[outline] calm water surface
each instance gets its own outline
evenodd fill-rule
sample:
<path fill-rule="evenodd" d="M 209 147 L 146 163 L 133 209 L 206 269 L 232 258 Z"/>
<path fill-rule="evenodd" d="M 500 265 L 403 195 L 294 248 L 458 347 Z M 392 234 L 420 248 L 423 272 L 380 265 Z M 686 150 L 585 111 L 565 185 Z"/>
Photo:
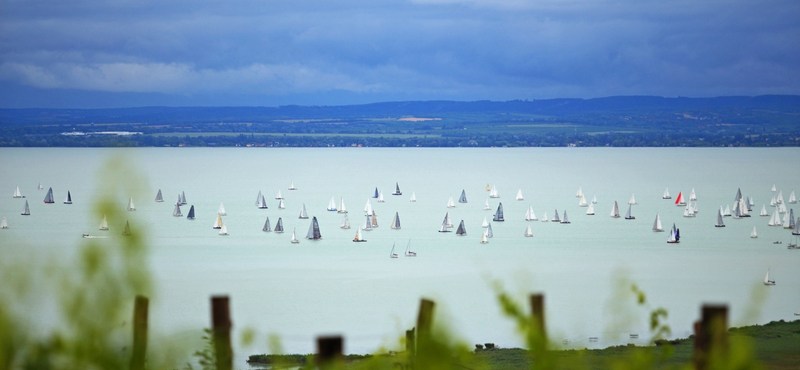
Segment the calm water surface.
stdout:
<path fill-rule="evenodd" d="M 343 333 L 347 352 L 366 353 L 384 346 L 397 349 L 394 340 L 413 325 L 420 297 L 436 299 L 439 318 L 468 343 L 493 342 L 505 348 L 522 345 L 510 322 L 501 316 L 489 281 L 496 278 L 521 299 L 530 292 L 545 292 L 549 330 L 559 342 L 566 339 L 571 347 L 599 347 L 629 342 L 628 333 L 639 333 L 642 344 L 648 337 L 645 309 L 614 303 L 615 275 L 625 275 L 647 293 L 650 307 L 666 307 L 675 338 L 687 336 L 702 303 L 728 303 L 733 325 L 793 319 L 800 308 L 800 250 L 786 250 L 792 234 L 786 229 L 767 226 L 768 218 L 757 216 L 762 204 L 769 204 L 774 183 L 787 201 L 791 190 L 800 190 L 797 149 L 605 148 L 500 149 L 402 148 L 252 149 L 248 148 L 0 149 L 0 217 L 7 217 L 11 229 L 0 231 L 0 253 L 56 258 L 66 264 L 83 241 L 81 233 L 98 234 L 99 219 L 92 212 L 92 199 L 98 192 L 101 168 L 111 157 L 122 156 L 142 174 L 140 190 L 132 195 L 138 211 L 129 213 L 132 225 L 147 231 L 156 292 L 150 314 L 151 325 L 164 334 L 208 327 L 210 294 L 230 294 L 235 331 L 252 327 L 259 335 L 252 348 L 235 344 L 237 366 L 243 366 L 247 355 L 266 352 L 266 334 L 279 334 L 288 353 L 310 353 L 317 334 Z M 352 226 L 363 223 L 363 209 L 376 187 L 384 193 L 385 203 L 370 199 L 381 227 L 364 233 L 367 243 L 352 243 L 356 229 L 340 230 L 342 215 L 325 209 L 333 195 L 338 203 L 343 196 Z M 737 188 L 755 200 L 754 217 L 737 220 L 725 218 L 726 228 L 714 228 L 718 206 L 732 204 Z M 666 186 L 673 195 L 697 191 L 699 213 L 696 218 L 682 218 L 683 208 L 661 198 Z M 499 201 L 503 203 L 506 221 L 492 223 L 494 236 L 487 245 L 479 243 L 483 218 L 490 219 Z M 320 221 L 322 241 L 303 240 L 310 222 L 297 217 L 303 204 Z M 194 222 L 172 216 L 173 202 L 182 191 L 198 215 Z M 681 244 L 666 244 L 667 234 L 650 231 L 657 212 L 666 228 L 676 223 L 682 232 Z M 529 204 L 538 216 L 568 213 L 571 225 L 523 220 Z M 437 232 L 447 211 L 456 225 L 464 219 L 468 236 Z M 633 208 L 634 221 L 608 217 L 615 199 L 624 213 L 632 193 L 638 202 Z M 220 236 L 211 227 L 220 203 L 224 202 L 229 236 Z M 587 216 L 574 195 L 580 186 L 589 200 L 596 194 L 595 216 Z M 496 185 L 501 198 L 488 200 L 493 210 L 483 211 L 486 183 Z M 32 216 L 20 216 L 24 200 L 11 198 L 16 185 L 28 197 Z M 268 216 L 273 227 L 281 216 L 287 233 L 279 234 L 260 231 Z M 456 199 L 464 189 L 469 203 L 445 208 L 450 195 Z M 254 202 L 259 191 L 266 195 L 269 209 L 257 209 Z M 42 204 L 47 187 L 53 187 L 57 204 Z M 766 288 L 761 282 L 768 268 L 778 285 Z M 388 228 L 394 213 L 400 214 L 402 230 Z M 409 240 L 417 258 L 404 258 L 401 254 Z M 390 260 L 389 251 L 395 242 L 402 257 Z M 277 191 L 285 197 L 286 209 L 277 210 Z M 153 202 L 158 188 L 164 193 L 165 203 Z M 69 189 L 75 204 L 61 204 Z M 290 244 L 291 233 L 295 228 L 301 243 Z M 391 196 L 397 181 L 404 195 Z M 614 314 L 630 319 L 614 325 Z M 535 236 L 522 237 L 528 224 Z M 748 237 L 755 225 L 760 238 Z M 520 188 L 525 200 L 513 199 Z M 119 197 L 120 206 L 127 205 L 127 197 Z M 408 201 L 413 191 L 418 202 Z M 46 190 L 35 190 L 40 181 Z M 287 190 L 293 181 L 298 190 Z"/>

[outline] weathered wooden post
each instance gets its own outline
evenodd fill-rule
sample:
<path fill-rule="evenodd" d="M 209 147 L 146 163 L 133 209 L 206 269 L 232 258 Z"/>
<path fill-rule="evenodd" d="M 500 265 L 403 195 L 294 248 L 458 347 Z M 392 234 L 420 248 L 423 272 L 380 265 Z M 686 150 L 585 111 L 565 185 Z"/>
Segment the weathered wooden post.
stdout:
<path fill-rule="evenodd" d="M 212 296 L 211 300 L 212 308 L 212 331 L 216 360 L 216 370 L 232 370 L 232 360 L 233 356 L 231 344 L 231 337 L 230 333 L 232 325 L 230 318 L 229 303 L 229 296 Z"/>
<path fill-rule="evenodd" d="M 416 328 L 417 334 L 417 352 L 426 345 L 426 342 L 430 339 L 433 316 L 433 312 L 435 304 L 434 302 L 426 299 L 421 299 Z"/>
<path fill-rule="evenodd" d="M 343 338 L 340 336 L 332 336 L 328 337 L 317 337 L 317 352 L 316 361 L 320 369 L 330 368 L 337 360 L 340 360 L 343 354 Z"/>
<path fill-rule="evenodd" d="M 149 300 L 145 296 L 137 295 L 135 299 L 133 318 L 133 347 L 130 368 L 133 370 L 144 370 L 145 366 L 148 331 L 148 312 Z"/>
<path fill-rule="evenodd" d="M 413 359 L 415 355 L 416 351 L 415 334 L 415 328 L 410 329 L 412 330 L 407 330 L 406 333 L 406 350 L 408 354 L 409 359 Z"/>
<path fill-rule="evenodd" d="M 530 297 L 531 306 L 531 310 L 533 318 L 533 329 L 536 336 L 541 339 L 546 344 L 547 333 L 546 332 L 546 325 L 544 306 L 544 294 L 532 294 Z"/>
<path fill-rule="evenodd" d="M 712 353 L 717 353 L 724 354 L 728 350 L 727 329 L 727 323 L 728 307 L 725 305 L 703 305 L 701 321 L 695 323 L 695 339 L 693 357 L 693 362 L 696 369 L 701 370 L 708 368 L 710 358 Z"/>

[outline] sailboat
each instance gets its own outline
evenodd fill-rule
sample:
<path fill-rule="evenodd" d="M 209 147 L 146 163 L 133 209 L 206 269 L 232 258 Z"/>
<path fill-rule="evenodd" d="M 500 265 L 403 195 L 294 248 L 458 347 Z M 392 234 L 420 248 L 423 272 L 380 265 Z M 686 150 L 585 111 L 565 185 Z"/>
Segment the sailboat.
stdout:
<path fill-rule="evenodd" d="M 364 212 L 369 214 L 372 213 L 372 209 L 371 204 L 369 199 L 368 199 L 364 209 Z"/>
<path fill-rule="evenodd" d="M 262 196 L 262 192 L 260 191 L 259 190 L 255 203 L 256 206 L 259 206 L 261 201 Z"/>
<path fill-rule="evenodd" d="M 282 195 L 280 189 L 279 189 L 277 194 L 275 198 L 276 199 L 285 199 Z"/>
<path fill-rule="evenodd" d="M 269 217 L 267 217 L 264 225 L 262 229 L 262 231 L 267 232 L 272 232 L 271 227 L 269 219 Z"/>
<path fill-rule="evenodd" d="M 777 203 L 775 195 L 773 195 L 770 202 L 770 206 L 772 207 L 776 206 Z"/>
<path fill-rule="evenodd" d="M 69 190 L 68 192 L 65 201 L 62 203 L 67 204 L 72 204 L 71 194 Z"/>
<path fill-rule="evenodd" d="M 758 236 L 757 237 L 756 227 L 754 226 L 752 231 L 750 235 L 751 238 L 757 238 Z"/>
<path fill-rule="evenodd" d="M 132 197 L 131 198 L 130 196 L 129 201 L 127 208 L 128 211 L 135 211 L 136 209 L 133 202 Z"/>
<path fill-rule="evenodd" d="M 588 215 L 595 215 L 594 205 L 593 204 L 589 204 L 586 213 Z"/>
<path fill-rule="evenodd" d="M 576 196 L 578 198 L 582 197 L 584 194 L 582 190 L 582 187 L 579 186 L 578 192 L 577 190 L 575 197 Z"/>
<path fill-rule="evenodd" d="M 220 229 L 218 233 L 219 235 L 223 235 L 224 236 L 228 235 L 227 226 L 224 224 L 223 224 Z"/>
<path fill-rule="evenodd" d="M 365 219 L 365 223 L 362 227 L 363 230 L 367 231 L 371 231 L 372 229 L 372 216 L 371 214 L 367 214 Z"/>
<path fill-rule="evenodd" d="M 396 190 L 392 193 L 390 194 L 395 195 L 402 195 L 402 192 L 400 190 L 399 185 L 396 181 Z"/>
<path fill-rule="evenodd" d="M 384 197 L 382 192 L 383 191 L 379 192 L 379 195 L 377 199 L 377 202 L 381 203 L 385 202 Z"/>
<path fill-rule="evenodd" d="M 371 215 L 371 227 L 373 228 L 377 228 L 378 226 L 377 217 L 376 212 L 372 211 Z"/>
<path fill-rule="evenodd" d="M 465 227 L 464 220 L 461 220 L 460 224 L 456 231 L 456 234 L 459 235 L 466 235 L 466 231 Z"/>
<path fill-rule="evenodd" d="M 493 218 L 493 221 L 498 222 L 503 222 L 504 220 L 503 210 L 502 203 L 499 203 L 497 210 Z"/>
<path fill-rule="evenodd" d="M 662 226 L 661 220 L 659 215 L 657 214 L 654 222 L 652 230 L 655 232 L 663 232 L 664 230 Z"/>
<path fill-rule="evenodd" d="M 390 253 L 390 258 L 398 258 L 398 255 L 394 252 L 395 250 L 395 245 L 394 242 L 391 250 Z"/>
<path fill-rule="evenodd" d="M 227 214 L 224 207 L 222 202 L 221 202 L 219 207 L 218 214 L 222 216 L 226 216 Z"/>
<path fill-rule="evenodd" d="M 162 194 L 161 189 L 159 189 L 155 198 L 155 202 L 164 202 Z"/>
<path fill-rule="evenodd" d="M 102 220 L 100 224 L 98 229 L 106 231 L 110 229 L 109 228 L 106 216 L 104 215 Z"/>
<path fill-rule="evenodd" d="M 498 193 L 495 185 L 492 185 L 492 187 L 489 196 L 491 198 L 498 198 L 500 197 Z"/>
<path fill-rule="evenodd" d="M 289 190 L 297 190 L 297 189 L 294 185 L 293 181 L 291 181 L 291 183 L 288 189 Z"/>
<path fill-rule="evenodd" d="M 662 194 L 662 199 L 670 199 L 672 198 L 669 192 L 668 186 L 665 190 L 663 196 Z"/>
<path fill-rule="evenodd" d="M 178 203 L 176 203 L 173 212 L 173 216 L 176 217 L 181 217 L 183 216 L 180 209 L 180 204 Z"/>
<path fill-rule="evenodd" d="M 795 222 L 795 226 L 792 232 L 792 235 L 800 235 L 800 218 L 799 216 Z"/>
<path fill-rule="evenodd" d="M 191 220 L 195 219 L 195 212 L 194 205 L 192 205 L 187 215 L 187 219 Z"/>
<path fill-rule="evenodd" d="M 628 205 L 635 205 L 637 204 L 635 200 L 634 194 L 632 194 L 632 195 L 628 203 L 630 204 Z"/>
<path fill-rule="evenodd" d="M 337 213 L 344 213 L 344 214 L 348 213 L 345 207 L 344 200 L 343 202 L 343 197 L 341 197 L 339 206 L 337 210 Z"/>
<path fill-rule="evenodd" d="M 776 192 L 776 188 L 775 184 L 773 184 L 771 190 L 772 192 Z"/>
<path fill-rule="evenodd" d="M 335 201 L 335 197 L 332 196 L 332 197 L 327 208 L 328 211 L 338 211 Z"/>
<path fill-rule="evenodd" d="M 697 200 L 694 188 L 692 188 L 690 193 L 689 200 L 691 201 L 695 201 Z"/>
<path fill-rule="evenodd" d="M 792 204 L 796 204 L 797 202 L 797 201 L 794 190 L 792 190 L 788 199 L 788 203 Z"/>
<path fill-rule="evenodd" d="M 452 196 L 451 195 L 447 203 L 447 208 L 455 208 L 455 204 Z"/>
<path fill-rule="evenodd" d="M 483 210 L 491 210 L 491 206 L 490 208 L 488 197 L 485 202 L 485 204 L 483 208 Z"/>
<path fill-rule="evenodd" d="M 680 241 L 680 234 L 678 229 L 676 227 L 674 223 L 668 238 L 667 243 L 679 243 Z"/>
<path fill-rule="evenodd" d="M 568 224 L 572 223 L 568 220 L 567 212 L 565 209 L 563 213 L 563 219 L 559 222 L 562 224 Z"/>
<path fill-rule="evenodd" d="M 487 185 L 485 187 L 485 191 L 490 191 L 490 186 L 487 182 Z"/>
<path fill-rule="evenodd" d="M 340 228 L 343 229 L 349 229 L 351 228 L 348 216 L 347 214 L 344 214 L 344 216 L 340 225 Z"/>
<path fill-rule="evenodd" d="M 404 255 L 407 257 L 414 257 L 418 254 L 415 252 L 410 251 L 410 239 L 409 241 L 406 248 Z"/>
<path fill-rule="evenodd" d="M 214 229 L 219 229 L 223 226 L 223 222 L 221 216 L 222 215 L 218 213 L 216 218 L 212 227 Z"/>
<path fill-rule="evenodd" d="M 487 228 L 489 225 L 488 221 L 486 217 L 484 217 L 484 219 L 482 223 L 482 228 Z"/>
<path fill-rule="evenodd" d="M 293 228 L 292 238 L 291 239 L 291 243 L 295 244 L 299 243 L 299 241 L 296 237 L 296 228 Z"/>
<path fill-rule="evenodd" d="M 316 217 L 312 217 L 312 219 L 306 238 L 308 239 L 315 240 L 319 240 L 322 238 L 321 235 L 318 222 Z"/>
<path fill-rule="evenodd" d="M 379 196 L 379 192 L 377 187 L 376 186 L 375 191 L 373 197 L 374 198 L 378 198 Z"/>
<path fill-rule="evenodd" d="M 268 209 L 268 207 L 266 203 L 265 196 L 264 198 L 263 195 L 260 198 L 260 200 L 257 207 L 260 209 Z"/>
<path fill-rule="evenodd" d="M 544 212 L 544 215 L 542 219 L 540 220 L 543 222 L 548 222 L 548 219 L 547 214 L 548 213 Z M 591 207 L 590 208 L 591 210 Z M 588 213 L 588 210 L 587 211 Z"/>
<path fill-rule="evenodd" d="M 3 217 L 2 223 L 1 221 L 0 224 L 0 229 L 8 229 L 8 225 L 6 217 Z"/>
<path fill-rule="evenodd" d="M 795 222 L 794 218 L 793 209 L 788 214 L 784 214 L 784 218 L 783 223 L 784 229 L 794 229 L 795 227 Z"/>
<path fill-rule="evenodd" d="M 691 203 L 687 203 L 686 207 L 683 214 L 684 217 L 695 217 L 696 215 L 694 211 L 694 208 Z"/>
<path fill-rule="evenodd" d="M 304 202 L 301 209 L 301 211 L 298 218 L 301 219 L 308 219 L 308 217 L 306 209 Z"/>
<path fill-rule="evenodd" d="M 273 232 L 278 233 L 283 233 L 284 231 L 283 223 L 282 222 L 282 218 L 279 218 L 274 229 L 273 228 Z"/>
<path fill-rule="evenodd" d="M 439 230 L 437 231 L 442 232 L 450 232 L 452 231 L 448 229 L 447 224 L 448 221 L 447 218 L 445 218 Z"/>
<path fill-rule="evenodd" d="M 519 189 L 517 194 L 516 195 L 515 199 L 519 201 L 523 200 L 524 199 L 522 193 L 521 194 L 521 189 Z"/>
<path fill-rule="evenodd" d="M 485 231 L 485 235 L 486 233 L 487 238 L 491 238 L 493 237 L 493 233 L 491 223 Z"/>
<path fill-rule="evenodd" d="M 41 182 L 40 182 L 37 188 L 39 190 L 43 190 L 43 187 Z"/>
<path fill-rule="evenodd" d="M 677 206 L 685 206 L 686 204 L 682 196 L 682 192 L 679 192 L 679 193 L 676 199 L 675 204 Z"/>
<path fill-rule="evenodd" d="M 390 226 L 390 228 L 395 229 L 400 229 L 401 227 L 399 218 L 399 214 L 400 213 L 396 212 L 395 216 Z"/>
<path fill-rule="evenodd" d="M 588 205 L 587 201 L 586 200 L 585 196 L 582 196 L 579 201 L 579 204 L 577 204 L 581 207 L 587 207 Z"/>
<path fill-rule="evenodd" d="M 44 203 L 54 203 L 54 198 L 52 188 L 49 188 L 49 189 L 44 199 Z"/>
<path fill-rule="evenodd" d="M 14 193 L 13 198 L 24 198 L 24 196 L 22 196 L 18 186 L 16 186 L 16 189 Z"/>
<path fill-rule="evenodd" d="M 362 234 L 361 233 L 361 229 L 357 228 L 355 236 L 353 240 L 353 242 L 366 242 L 367 240 L 363 238 Z"/>
<path fill-rule="evenodd" d="M 533 235 L 532 230 L 530 226 L 531 225 L 528 225 L 524 234 L 525 237 L 532 237 Z"/>
<path fill-rule="evenodd" d="M 525 215 L 525 220 L 528 221 L 538 221 L 538 219 L 536 217 L 531 205 L 529 205 Z"/>
<path fill-rule="evenodd" d="M 283 199 L 281 199 L 280 201 L 279 199 L 278 209 L 285 209 L 285 207 Z"/>
<path fill-rule="evenodd" d="M 559 217 L 559 215 L 556 208 L 552 222 L 556 223 L 560 223 L 561 221 Z"/>
<path fill-rule="evenodd" d="M 453 228 L 454 227 L 449 216 L 449 212 L 447 212 L 444 219 L 447 227 L 449 228 Z"/>
<path fill-rule="evenodd" d="M 412 192 L 412 195 L 410 199 L 410 202 L 416 202 L 416 197 L 414 192 Z"/>
<path fill-rule="evenodd" d="M 20 214 L 23 215 L 30 215 L 30 211 L 27 199 L 25 202 L 25 205 L 22 213 Z"/>
<path fill-rule="evenodd" d="M 130 228 L 129 221 L 126 220 L 126 225 L 125 223 L 124 229 L 122 233 L 123 236 L 130 236 L 131 234 L 131 230 Z"/>
<path fill-rule="evenodd" d="M 610 217 L 614 218 L 618 218 L 620 217 L 618 205 L 617 201 L 615 201 L 610 214 Z"/>
<path fill-rule="evenodd" d="M 774 210 L 772 215 L 769 221 L 768 222 L 768 226 L 780 226 L 780 217 L 777 208 L 777 206 L 775 210 Z"/>
<path fill-rule="evenodd" d="M 782 194 L 782 191 L 779 191 L 777 196 L 776 201 L 779 204 L 783 204 L 784 202 Z"/>
<path fill-rule="evenodd" d="M 724 210 L 723 216 L 728 217 L 729 217 L 733 214 L 731 214 L 730 206 L 728 205 L 726 205 L 725 212 Z"/>
<path fill-rule="evenodd" d="M 632 215 L 632 206 L 633 205 L 629 204 L 629 209 L 628 209 L 625 217 L 623 217 L 627 220 L 632 220 L 636 218 L 633 216 Z"/>
<path fill-rule="evenodd" d="M 180 198 L 180 204 L 182 205 L 186 205 L 187 203 L 185 195 L 185 192 L 182 191 Z"/>
<path fill-rule="evenodd" d="M 482 232 L 484 233 L 481 233 L 480 243 L 483 244 L 487 244 L 488 242 L 488 238 L 486 232 Z"/>
<path fill-rule="evenodd" d="M 765 216 L 769 216 L 768 212 L 766 210 L 765 204 L 762 204 L 762 208 L 759 215 L 763 217 Z"/>
<path fill-rule="evenodd" d="M 462 192 L 459 198 L 459 203 L 466 203 L 468 202 L 467 199 L 464 188 L 463 190 L 462 188 Z"/>
<path fill-rule="evenodd" d="M 718 213 L 717 222 L 715 225 L 715 227 L 725 227 L 724 223 L 723 222 L 723 218 L 722 213 L 720 210 Z"/>
<path fill-rule="evenodd" d="M 775 280 L 770 279 L 769 272 L 770 274 L 770 270 L 768 268 L 764 281 L 764 285 L 776 285 L 776 284 Z"/>

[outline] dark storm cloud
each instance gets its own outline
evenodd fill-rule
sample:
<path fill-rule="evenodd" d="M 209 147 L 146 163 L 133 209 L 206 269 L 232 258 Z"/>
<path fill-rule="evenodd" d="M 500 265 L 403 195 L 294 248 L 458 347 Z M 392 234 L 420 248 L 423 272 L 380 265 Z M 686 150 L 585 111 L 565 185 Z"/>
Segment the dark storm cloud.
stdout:
<path fill-rule="evenodd" d="M 793 1 L 536 1 L 364 1 L 166 1 L 162 2 L 108 1 L 49 2 L 7 1 L 0 4 L 0 84 L 52 89 L 179 95 L 206 94 L 210 96 L 241 95 L 268 97 L 349 95 L 364 102 L 404 97 L 408 99 L 484 99 L 501 100 L 521 98 L 586 97 L 639 94 L 695 96 L 780 93 L 800 94 L 800 3 Z"/>

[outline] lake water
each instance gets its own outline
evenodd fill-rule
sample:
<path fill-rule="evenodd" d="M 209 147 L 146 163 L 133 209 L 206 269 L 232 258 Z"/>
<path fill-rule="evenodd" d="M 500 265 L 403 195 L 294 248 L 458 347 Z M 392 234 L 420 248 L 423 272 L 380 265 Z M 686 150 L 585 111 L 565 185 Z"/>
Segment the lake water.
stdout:
<path fill-rule="evenodd" d="M 768 217 L 757 216 L 763 203 L 769 204 L 774 183 L 787 201 L 792 190 L 800 191 L 799 150 L 792 148 L 501 148 L 472 149 L 438 148 L 266 148 L 155 148 L 125 149 L 1 148 L 0 153 L 0 217 L 8 217 L 9 230 L 0 230 L 0 253 L 55 258 L 66 265 L 84 240 L 81 233 L 100 234 L 98 217 L 92 213 L 92 200 L 99 190 L 100 170 L 111 157 L 122 157 L 142 175 L 133 196 L 137 211 L 129 213 L 133 227 L 147 230 L 155 290 L 149 318 L 154 331 L 170 333 L 209 327 L 209 295 L 229 294 L 235 331 L 250 327 L 257 332 L 256 345 L 246 348 L 235 342 L 236 366 L 243 367 L 247 355 L 267 352 L 266 334 L 279 334 L 287 353 L 311 353 L 316 335 L 336 333 L 344 335 L 347 353 L 368 353 L 384 345 L 396 350 L 395 340 L 414 325 L 420 297 L 435 299 L 438 318 L 467 343 L 492 342 L 505 348 L 522 345 L 510 322 L 500 314 L 490 281 L 497 278 L 520 299 L 533 292 L 545 293 L 548 329 L 555 341 L 569 340 L 569 347 L 600 347 L 629 342 L 628 333 L 640 334 L 639 344 L 648 340 L 646 309 L 614 302 L 615 276 L 625 275 L 647 293 L 650 306 L 667 308 L 674 337 L 687 337 L 703 303 L 727 303 L 732 325 L 794 319 L 800 305 L 800 250 L 787 250 L 791 231 L 767 226 Z M 726 228 L 714 228 L 719 205 L 731 205 L 738 188 L 756 201 L 752 218 L 725 218 Z M 363 210 L 368 198 L 378 217 L 379 228 L 363 233 L 368 243 L 352 243 L 356 226 L 364 222 Z M 695 188 L 699 212 L 697 218 L 682 218 L 684 208 L 672 204 L 679 191 L 686 195 Z M 484 217 L 490 220 L 499 202 L 503 203 L 506 222 L 492 222 L 494 236 L 487 245 L 479 243 Z M 323 240 L 304 240 L 310 221 L 297 219 L 303 203 L 319 221 Z M 682 235 L 681 244 L 666 244 L 667 234 L 650 231 L 657 212 L 666 228 L 676 224 Z M 194 221 L 172 216 L 174 201 L 182 191 L 198 216 Z M 523 220 L 529 204 L 538 216 L 568 213 L 571 225 Z M 341 214 L 325 210 L 332 196 L 345 202 L 353 229 L 340 230 Z M 437 232 L 447 211 L 456 225 L 464 219 L 468 236 Z M 229 236 L 220 236 L 212 227 L 220 202 L 224 202 Z M 586 216 L 575 195 L 580 186 L 588 199 L 597 196 L 596 216 Z M 632 207 L 635 220 L 608 217 L 615 199 L 623 216 L 632 193 L 639 204 Z M 267 216 L 273 227 L 281 216 L 287 233 L 279 234 L 261 231 Z M 24 200 L 11 198 L 17 185 L 30 203 L 32 216 L 20 216 Z M 501 198 L 488 200 L 493 210 L 483 210 L 488 184 L 496 185 Z M 464 189 L 469 202 L 446 208 L 449 196 L 456 199 Z M 267 197 L 268 210 L 256 209 L 255 202 L 259 190 Z M 54 189 L 56 204 L 42 202 L 47 188 Z M 761 284 L 768 269 L 778 285 L 768 287 Z M 395 231 L 388 226 L 397 211 L 403 227 Z M 376 187 L 384 193 L 385 203 L 370 199 Z M 417 258 L 401 256 L 409 240 Z M 286 209 L 277 209 L 279 189 L 285 198 Z M 396 243 L 400 259 L 389 259 L 390 248 Z M 613 314 L 628 319 L 612 328 Z M 69 189 L 75 204 L 61 204 Z M 290 244 L 291 232 L 296 229 L 301 242 Z M 391 196 L 397 181 L 404 195 Z M 660 199 L 667 186 L 674 200 Z M 165 203 L 152 200 L 161 188 Z M 765 298 L 753 301 L 753 293 L 765 293 Z M 530 224 L 534 237 L 522 236 Z M 123 208 L 129 199 L 120 195 L 119 204 Z M 514 200 L 520 188 L 525 200 Z M 755 225 L 759 238 L 749 238 Z M 408 201 L 413 191 L 418 201 Z M 40 181 L 46 190 L 35 190 Z M 298 190 L 287 190 L 292 181 Z"/>

